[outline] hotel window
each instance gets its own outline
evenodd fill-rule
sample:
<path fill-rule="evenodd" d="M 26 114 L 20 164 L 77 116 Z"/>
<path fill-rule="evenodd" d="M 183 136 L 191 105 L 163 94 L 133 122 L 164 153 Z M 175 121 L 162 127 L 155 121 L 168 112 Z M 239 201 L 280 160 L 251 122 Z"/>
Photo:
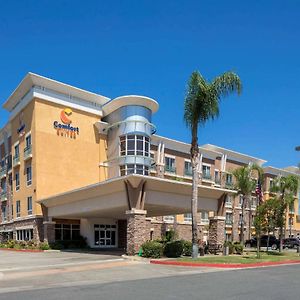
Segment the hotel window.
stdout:
<path fill-rule="evenodd" d="M 289 208 L 289 213 L 294 214 L 295 210 L 294 207 L 294 203 L 290 205 Z"/>
<path fill-rule="evenodd" d="M 165 222 L 174 222 L 174 218 L 175 219 L 173 215 L 167 215 L 169 216 L 164 216 L 163 219 Z"/>
<path fill-rule="evenodd" d="M 28 215 L 31 215 L 32 213 L 32 197 L 30 196 L 31 197 L 27 197 L 27 209 Z"/>
<path fill-rule="evenodd" d="M 290 226 L 294 226 L 293 225 L 294 222 L 293 217 L 289 217 L 288 221 L 288 225 Z"/>
<path fill-rule="evenodd" d="M 32 167 L 30 166 L 29 165 L 26 169 L 27 187 L 28 185 L 29 187 L 32 183 Z"/>
<path fill-rule="evenodd" d="M 55 224 L 55 240 L 78 240 L 80 237 L 80 225 L 78 224 Z"/>
<path fill-rule="evenodd" d="M 192 214 L 190 213 L 186 213 L 188 214 L 184 214 L 184 221 L 187 222 L 192 222 Z"/>
<path fill-rule="evenodd" d="M 6 221 L 7 219 L 7 207 L 5 204 L 4 207 L 3 205 L 1 209 L 2 215 L 2 221 Z"/>
<path fill-rule="evenodd" d="M 155 170 L 156 168 L 155 156 L 154 152 L 150 152 L 151 162 L 151 170 Z"/>
<path fill-rule="evenodd" d="M 274 182 L 272 178 L 270 178 L 269 183 L 269 190 L 272 190 L 274 186 Z"/>
<path fill-rule="evenodd" d="M 13 220 L 14 212 L 13 207 L 14 209 L 13 204 L 11 204 L 11 216 Z"/>
<path fill-rule="evenodd" d="M 16 240 L 21 241 L 28 241 L 33 239 L 33 229 L 25 229 L 21 230 L 17 230 L 16 233 Z"/>
<path fill-rule="evenodd" d="M 215 170 L 215 184 L 216 184 L 220 185 L 221 183 L 220 172 L 217 170 Z"/>
<path fill-rule="evenodd" d="M 165 158 L 165 171 L 168 172 L 174 173 L 176 172 L 175 163 L 175 158 L 167 156 Z"/>
<path fill-rule="evenodd" d="M 203 165 L 202 167 L 203 179 L 206 179 L 210 180 L 211 178 L 211 167 L 207 165 Z"/>
<path fill-rule="evenodd" d="M 239 225 L 240 227 L 243 222 L 242 213 L 240 213 L 239 216 Z"/>
<path fill-rule="evenodd" d="M 13 157 L 18 158 L 19 158 L 20 154 L 19 149 L 19 143 L 14 146 L 14 150 L 15 156 Z"/>
<path fill-rule="evenodd" d="M 20 188 L 20 176 L 18 171 L 16 174 L 15 172 L 15 180 L 16 190 L 17 192 Z"/>
<path fill-rule="evenodd" d="M 230 213 L 226 212 L 225 223 L 227 225 L 232 225 L 232 213 Z"/>
<path fill-rule="evenodd" d="M 192 176 L 192 166 L 190 161 L 185 161 L 184 174 L 187 176 Z"/>
<path fill-rule="evenodd" d="M 25 150 L 26 150 L 30 148 L 31 148 L 31 143 L 32 145 L 31 138 L 31 134 L 28 134 L 25 139 L 25 143 L 26 147 L 25 145 Z"/>
<path fill-rule="evenodd" d="M 232 178 L 232 174 L 228 174 L 227 172 L 226 177 L 226 185 L 232 185 L 233 183 Z"/>
<path fill-rule="evenodd" d="M 208 211 L 201 211 L 201 222 L 204 223 L 209 223 L 209 220 Z"/>
<path fill-rule="evenodd" d="M 255 196 L 251 197 L 251 207 L 252 209 L 256 209 L 257 205 L 257 197 L 253 197 Z"/>
<path fill-rule="evenodd" d="M 9 180 L 8 180 L 11 190 L 12 188 L 13 181 L 12 174 L 9 174 Z"/>
<path fill-rule="evenodd" d="M 20 213 L 21 209 L 20 200 L 17 200 L 16 203 L 16 217 L 20 217 Z"/>
<path fill-rule="evenodd" d="M 231 195 L 227 195 L 225 201 L 225 207 L 230 208 L 232 208 L 232 203 L 233 201 L 232 200 L 233 196 Z"/>
<path fill-rule="evenodd" d="M 150 141 L 149 137 L 142 135 L 123 135 L 125 136 L 120 136 L 120 154 L 121 156 L 132 155 L 149 157 L 150 151 Z"/>
<path fill-rule="evenodd" d="M 243 195 L 239 195 L 239 198 L 238 207 L 241 208 L 243 204 L 244 198 L 243 200 Z"/>
<path fill-rule="evenodd" d="M 134 174 L 147 175 L 149 174 L 149 167 L 141 164 L 127 164 L 125 165 L 121 165 L 120 168 L 120 175 L 123 176 L 130 174 Z"/>

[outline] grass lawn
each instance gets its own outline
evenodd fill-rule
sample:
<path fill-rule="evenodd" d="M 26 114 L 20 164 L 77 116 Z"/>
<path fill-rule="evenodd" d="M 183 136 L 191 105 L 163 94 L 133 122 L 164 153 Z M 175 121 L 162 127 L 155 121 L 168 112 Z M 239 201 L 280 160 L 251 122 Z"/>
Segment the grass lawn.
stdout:
<path fill-rule="evenodd" d="M 198 259 L 186 258 L 180 258 L 176 261 L 183 262 L 209 263 L 240 264 L 244 264 L 264 262 L 275 262 L 289 260 L 300 260 L 299 253 L 291 252 L 283 252 L 282 254 L 277 252 L 268 252 L 270 253 L 262 252 L 261 254 L 261 258 L 258 259 L 255 252 L 244 252 L 244 255 L 231 255 L 227 256 L 219 255 L 199 257 Z"/>

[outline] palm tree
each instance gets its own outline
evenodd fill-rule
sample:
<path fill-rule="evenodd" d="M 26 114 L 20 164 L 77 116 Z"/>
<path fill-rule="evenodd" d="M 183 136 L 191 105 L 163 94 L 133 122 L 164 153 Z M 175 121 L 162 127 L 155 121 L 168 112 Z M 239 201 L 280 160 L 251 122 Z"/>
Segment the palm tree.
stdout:
<path fill-rule="evenodd" d="M 295 196 L 297 193 L 299 186 L 299 178 L 295 175 L 289 175 L 285 177 L 279 176 L 275 179 L 273 186 L 270 191 L 276 193 L 278 198 L 281 200 L 280 203 L 278 218 L 277 225 L 279 227 L 280 253 L 283 249 L 283 245 L 284 229 L 286 221 L 287 208 L 294 206 Z"/>
<path fill-rule="evenodd" d="M 244 244 L 244 213 L 247 205 L 250 201 L 251 195 L 253 191 L 254 191 L 256 186 L 256 182 L 253 179 L 253 166 L 244 166 L 236 169 L 232 172 L 235 178 L 236 184 L 235 183 L 235 188 L 242 199 L 241 208 L 241 216 L 240 223 L 241 221 L 240 227 L 241 225 L 240 234 L 240 242 Z"/>
<path fill-rule="evenodd" d="M 191 130 L 191 137 L 192 135 L 190 155 L 191 153 L 192 177 L 192 197 L 191 201 L 192 221 L 192 242 L 193 246 L 192 257 L 194 258 L 198 257 L 198 243 L 197 220 L 198 192 L 199 174 L 198 170 L 199 160 L 198 129 L 200 125 L 204 126 L 206 122 L 211 119 L 215 119 L 219 114 L 219 105 L 221 98 L 222 98 L 234 92 L 241 93 L 242 86 L 239 76 L 232 72 L 226 72 L 211 81 L 207 81 L 198 71 L 194 71 L 191 75 L 188 84 L 184 105 L 184 119 L 188 128 Z"/>

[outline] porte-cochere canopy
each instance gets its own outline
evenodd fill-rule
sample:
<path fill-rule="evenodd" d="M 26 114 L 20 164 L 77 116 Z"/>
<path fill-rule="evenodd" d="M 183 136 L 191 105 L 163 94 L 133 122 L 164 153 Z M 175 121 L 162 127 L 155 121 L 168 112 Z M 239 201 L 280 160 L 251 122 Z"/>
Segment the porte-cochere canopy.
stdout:
<path fill-rule="evenodd" d="M 191 211 L 191 199 L 192 187 L 191 183 L 182 182 L 154 177 L 133 174 L 115 178 L 74 190 L 43 199 L 38 202 L 47 207 L 48 217 L 61 218 L 87 218 L 98 217 L 120 219 L 126 219 L 125 212 L 133 208 L 147 210 L 147 217 L 187 213 Z M 231 190 L 215 187 L 199 185 L 198 190 L 199 194 L 198 205 L 198 210 L 214 211 L 217 212 L 221 209 L 222 203 L 226 194 L 235 192 Z"/>

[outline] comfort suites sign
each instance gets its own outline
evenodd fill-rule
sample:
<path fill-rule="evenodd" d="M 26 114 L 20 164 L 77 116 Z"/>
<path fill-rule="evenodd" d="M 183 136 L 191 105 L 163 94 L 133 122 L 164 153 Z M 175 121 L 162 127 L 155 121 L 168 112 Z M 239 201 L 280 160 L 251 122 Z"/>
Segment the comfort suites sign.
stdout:
<path fill-rule="evenodd" d="M 53 125 L 55 130 L 57 130 L 57 135 L 69 137 L 75 139 L 78 134 L 79 136 L 79 127 L 75 127 L 72 125 L 71 114 L 72 116 L 72 111 L 70 108 L 66 108 L 61 111 L 60 116 L 61 123 L 58 121 L 54 121 Z"/>

